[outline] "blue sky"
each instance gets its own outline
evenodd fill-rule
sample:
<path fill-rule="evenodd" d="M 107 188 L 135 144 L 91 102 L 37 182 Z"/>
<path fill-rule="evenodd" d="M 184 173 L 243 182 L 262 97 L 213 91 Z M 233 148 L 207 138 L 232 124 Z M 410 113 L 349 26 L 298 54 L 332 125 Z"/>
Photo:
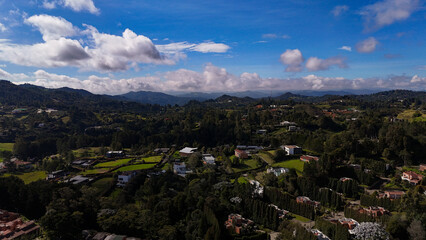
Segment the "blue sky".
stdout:
<path fill-rule="evenodd" d="M 130 0 L 126 1 L 100 0 L 18 0 L 12 1 L 0 0 L 0 77 L 18 83 L 29 83 L 53 88 L 66 86 L 85 89 L 95 93 L 117 94 L 143 90 L 172 92 L 177 91 L 201 91 L 294 90 L 371 89 L 401 89 L 426 90 L 426 48 L 425 43 L 426 15 L 424 0 L 343 1 L 314 1 L 302 0 L 278 1 L 218 0 L 212 1 L 166 0 L 152 1 Z"/>

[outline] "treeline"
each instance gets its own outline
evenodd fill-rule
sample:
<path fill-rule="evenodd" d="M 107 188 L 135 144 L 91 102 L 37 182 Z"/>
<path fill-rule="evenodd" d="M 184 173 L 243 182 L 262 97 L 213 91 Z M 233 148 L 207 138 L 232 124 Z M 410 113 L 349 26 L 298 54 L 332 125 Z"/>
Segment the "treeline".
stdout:
<path fill-rule="evenodd" d="M 325 220 L 322 218 L 316 218 L 315 223 L 315 228 L 319 229 L 319 230 L 331 239 L 342 240 L 350 240 L 351 238 L 347 228 L 339 224 L 332 223 L 329 221 Z"/>
<path fill-rule="evenodd" d="M 266 188 L 264 191 L 264 197 L 269 201 L 276 205 L 280 208 L 291 212 L 295 214 L 300 215 L 309 219 L 313 220 L 315 217 L 315 207 L 308 204 L 301 203 L 297 203 L 295 199 L 290 195 L 286 193 L 284 193 L 280 190 L 276 188 Z"/>
<path fill-rule="evenodd" d="M 399 199 L 392 200 L 388 198 L 378 198 L 377 196 L 373 195 L 362 194 L 360 198 L 360 204 L 363 206 L 379 206 L 385 208 L 385 209 L 390 211 L 394 211 L 398 210 L 399 205 L 400 207 L 401 200 Z"/>
<path fill-rule="evenodd" d="M 324 206 L 336 209 L 342 209 L 344 202 L 339 194 L 331 189 L 325 188 L 321 188 L 317 186 L 315 182 L 307 178 L 299 177 L 297 180 L 297 189 L 300 195 L 304 196 L 308 196 L 311 200 L 315 200 L 320 202 L 322 206 Z"/>
<path fill-rule="evenodd" d="M 340 179 L 330 178 L 329 181 L 329 188 L 330 188 L 340 193 L 343 193 L 346 197 L 353 198 L 357 198 L 359 195 L 360 188 L 357 182 L 358 181 L 352 180 L 340 181 Z"/>
<path fill-rule="evenodd" d="M 385 215 L 380 216 L 376 218 L 375 218 L 371 216 L 366 213 L 361 213 L 357 210 L 350 207 L 346 206 L 344 210 L 344 216 L 348 218 L 351 218 L 359 222 L 373 222 L 377 221 L 382 223 L 386 223 L 389 221 L 390 217 L 391 216 Z"/>
<path fill-rule="evenodd" d="M 265 226 L 266 227 L 274 230 L 277 229 L 279 223 L 278 214 L 277 210 L 273 207 L 266 203 L 256 199 L 246 198 L 242 200 L 243 216 L 249 216 L 249 218 L 255 221 L 255 222 Z"/>

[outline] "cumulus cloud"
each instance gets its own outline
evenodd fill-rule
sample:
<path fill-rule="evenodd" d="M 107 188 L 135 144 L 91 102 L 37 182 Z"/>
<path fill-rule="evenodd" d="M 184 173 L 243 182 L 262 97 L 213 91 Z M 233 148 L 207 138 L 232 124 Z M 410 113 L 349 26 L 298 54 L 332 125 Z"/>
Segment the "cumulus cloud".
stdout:
<path fill-rule="evenodd" d="M 316 57 L 311 57 L 307 60 L 306 64 L 306 68 L 310 71 L 318 71 L 327 70 L 332 66 L 336 66 L 340 68 L 347 68 L 346 59 L 343 57 L 337 56 L 325 59 L 321 59 Z"/>
<path fill-rule="evenodd" d="M 356 44 L 356 50 L 361 53 L 370 53 L 375 51 L 377 46 L 379 43 L 374 37 L 370 37 Z"/>
<path fill-rule="evenodd" d="M 343 46 L 337 49 L 342 50 L 343 50 L 351 52 L 352 50 L 353 49 L 349 46 Z"/>
<path fill-rule="evenodd" d="M 0 21 L 0 32 L 4 32 L 8 29 L 4 26 L 4 23 L 3 25 Z"/>
<path fill-rule="evenodd" d="M 181 53 L 185 51 L 192 51 L 204 53 L 223 53 L 227 52 L 230 48 L 231 47 L 227 45 L 222 43 L 206 42 L 198 44 L 191 43 L 185 42 L 176 42 L 178 43 L 173 43 L 162 45 L 156 45 L 157 49 L 161 52 L 171 54 L 176 54 Z"/>
<path fill-rule="evenodd" d="M 26 74 L 20 73 L 16 74 L 12 74 L 0 68 L 0 79 L 3 79 L 13 81 L 19 81 L 24 80 L 29 78 Z"/>
<path fill-rule="evenodd" d="M 340 5 L 335 7 L 333 7 L 335 8 L 331 11 L 334 16 L 337 17 L 344 13 L 345 12 L 349 10 L 349 7 L 346 5 Z"/>
<path fill-rule="evenodd" d="M 363 17 L 365 22 L 365 31 L 373 31 L 381 28 L 385 26 L 393 24 L 394 22 L 401 21 L 408 19 L 412 13 L 420 9 L 421 5 L 419 0 L 384 0 L 374 4 L 368 5 L 363 8 L 360 13 Z"/>
<path fill-rule="evenodd" d="M 292 38 L 290 36 L 285 34 L 283 35 L 279 35 L 271 33 L 267 34 L 263 34 L 262 37 L 262 38 L 271 39 L 275 39 L 279 38 L 286 39 Z"/>
<path fill-rule="evenodd" d="M 184 69 L 162 73 L 158 73 L 153 76 L 143 76 L 131 78 L 116 79 L 112 76 L 108 77 L 104 77 L 93 75 L 83 79 L 68 76 L 49 73 L 43 70 L 39 70 L 35 72 L 30 76 L 15 74 L 14 75 L 0 71 L 0 77 L 10 80 L 11 79 L 16 83 L 28 83 L 49 88 L 69 87 L 79 89 L 84 89 L 96 94 L 122 94 L 131 91 L 140 91 L 144 90 L 169 92 L 168 91 L 226 92 L 231 91 L 245 91 L 254 89 L 261 90 L 271 90 L 271 89 L 284 91 L 295 90 L 330 90 L 353 89 L 396 89 L 401 88 L 417 90 L 426 89 L 426 77 L 414 76 L 392 76 L 385 78 L 363 78 L 349 79 L 341 77 L 328 77 L 313 75 L 313 74 L 298 78 L 263 78 L 256 73 L 251 73 L 245 72 L 238 76 L 228 72 L 225 68 L 218 67 L 208 63 L 201 72 Z"/>
<path fill-rule="evenodd" d="M 53 1 L 44 0 L 42 6 L 43 7 L 47 9 L 54 9 L 58 5 L 69 8 L 76 12 L 87 11 L 93 14 L 100 14 L 100 9 L 96 8 L 94 3 L 93 0 L 51 0 Z"/>
<path fill-rule="evenodd" d="M 302 64 L 304 61 L 303 55 L 299 49 L 288 49 L 283 53 L 282 53 L 280 57 L 280 61 L 285 65 L 287 65 L 286 72 L 298 72 L 302 71 Z"/>
<path fill-rule="evenodd" d="M 80 31 L 64 18 L 47 15 L 35 15 L 25 20 L 25 24 L 26 23 L 35 27 L 39 30 L 43 37 L 43 40 L 48 41 L 48 40 L 57 39 L 64 37 L 74 36 Z"/>

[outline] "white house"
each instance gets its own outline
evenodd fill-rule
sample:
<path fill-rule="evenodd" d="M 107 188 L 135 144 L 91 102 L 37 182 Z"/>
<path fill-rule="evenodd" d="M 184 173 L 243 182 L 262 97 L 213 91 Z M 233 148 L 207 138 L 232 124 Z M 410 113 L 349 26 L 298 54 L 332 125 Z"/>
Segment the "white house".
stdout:
<path fill-rule="evenodd" d="M 288 170 L 290 169 L 284 168 L 275 168 L 271 167 L 267 169 L 267 173 L 272 173 L 276 176 L 278 177 L 279 176 L 282 174 L 284 174 L 290 171 Z"/>
<path fill-rule="evenodd" d="M 187 157 L 194 153 L 196 153 L 194 152 L 198 149 L 196 148 L 185 147 L 184 149 L 183 147 L 183 149 L 179 151 L 180 155 L 180 156 L 185 157 Z"/>
<path fill-rule="evenodd" d="M 191 171 L 186 168 L 186 164 L 183 162 L 174 162 L 173 167 L 174 173 L 179 175 L 183 177 L 185 177 L 187 173 L 192 173 L 192 171 Z"/>
<path fill-rule="evenodd" d="M 287 155 L 303 154 L 302 153 L 302 148 L 298 146 L 294 145 L 285 145 L 280 147 L 282 148 L 282 149 L 286 151 Z"/>
<path fill-rule="evenodd" d="M 203 154 L 202 156 L 203 162 L 204 164 L 209 165 L 214 165 L 215 163 L 215 158 L 210 154 Z"/>
<path fill-rule="evenodd" d="M 117 186 L 124 186 L 138 173 L 135 171 L 130 171 L 128 172 L 124 172 L 119 175 L 118 176 L 117 182 Z"/>

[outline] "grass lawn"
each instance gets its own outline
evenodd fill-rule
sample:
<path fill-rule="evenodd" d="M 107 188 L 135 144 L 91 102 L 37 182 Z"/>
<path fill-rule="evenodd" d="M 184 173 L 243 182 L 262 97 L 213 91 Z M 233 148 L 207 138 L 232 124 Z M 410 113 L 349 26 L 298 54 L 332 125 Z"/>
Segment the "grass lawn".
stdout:
<path fill-rule="evenodd" d="M 75 150 L 72 151 L 76 157 L 93 157 L 100 154 L 101 147 L 89 147 L 87 148 L 82 148 Z"/>
<path fill-rule="evenodd" d="M 165 170 L 167 171 L 169 168 L 170 164 L 169 163 L 165 163 L 167 164 L 163 164 L 165 165 L 160 169 Z"/>
<path fill-rule="evenodd" d="M 105 162 L 97 164 L 93 167 L 100 168 L 111 168 L 126 164 L 133 159 L 128 158 L 126 159 L 121 159 L 113 161 Z"/>
<path fill-rule="evenodd" d="M 109 168 L 98 168 L 96 169 L 89 169 L 80 173 L 80 174 L 85 175 L 100 174 L 102 174 L 108 171 L 109 170 L 111 169 Z"/>
<path fill-rule="evenodd" d="M 414 113 L 416 113 L 416 110 L 405 110 L 396 117 L 399 119 L 409 120 L 410 122 L 417 121 L 426 121 L 426 114 L 421 114 L 423 115 L 415 118 L 413 118 Z"/>
<path fill-rule="evenodd" d="M 22 173 L 18 173 L 10 174 L 8 173 L 3 175 L 3 177 L 15 176 L 19 178 L 24 181 L 25 184 L 28 184 L 35 181 L 42 180 L 46 179 L 47 175 L 45 171 L 33 171 L 35 172 Z"/>
<path fill-rule="evenodd" d="M 284 134 L 288 132 L 287 128 L 285 127 L 283 127 L 278 130 L 273 132 L 273 133 L 271 134 L 276 136 Z"/>
<path fill-rule="evenodd" d="M 237 180 L 237 182 L 243 184 L 248 183 L 248 180 L 244 177 L 239 177 Z M 232 183 L 236 181 L 235 180 L 234 178 L 232 182 L 231 180 Z"/>
<path fill-rule="evenodd" d="M 247 159 L 249 160 L 244 160 L 244 163 L 241 165 L 235 168 L 232 168 L 235 173 L 248 170 L 254 169 L 258 167 L 257 165 L 257 161 L 253 159 Z"/>
<path fill-rule="evenodd" d="M 153 163 L 153 162 L 157 163 L 161 161 L 162 157 L 163 156 L 152 156 L 150 157 L 141 158 L 143 159 L 139 160 L 138 161 L 144 160 L 146 162 Z"/>
<path fill-rule="evenodd" d="M 0 143 L 0 151 L 11 151 L 12 153 L 13 149 L 14 143 Z"/>
<path fill-rule="evenodd" d="M 92 182 L 92 187 L 94 187 L 100 190 L 101 191 L 106 191 L 113 183 L 113 178 L 111 177 L 107 177 L 109 178 L 102 178 L 93 183 Z"/>
<path fill-rule="evenodd" d="M 122 167 L 114 171 L 114 172 L 118 172 L 118 171 L 122 172 L 129 171 L 140 170 L 153 168 L 156 164 L 136 164 L 138 165 L 133 165 Z"/>
<path fill-rule="evenodd" d="M 295 169 L 297 173 L 301 175 L 303 171 L 304 166 L 304 162 L 298 159 L 292 159 L 294 160 L 290 160 L 277 163 L 273 164 L 273 167 L 282 167 L 291 169 Z"/>
<path fill-rule="evenodd" d="M 272 158 L 269 154 L 265 153 L 258 153 L 257 155 L 265 161 L 270 165 L 274 164 L 275 161 Z"/>
<path fill-rule="evenodd" d="M 288 214 L 293 217 L 297 220 L 298 220 L 302 222 L 310 222 L 311 220 L 302 216 L 291 213 Z"/>

